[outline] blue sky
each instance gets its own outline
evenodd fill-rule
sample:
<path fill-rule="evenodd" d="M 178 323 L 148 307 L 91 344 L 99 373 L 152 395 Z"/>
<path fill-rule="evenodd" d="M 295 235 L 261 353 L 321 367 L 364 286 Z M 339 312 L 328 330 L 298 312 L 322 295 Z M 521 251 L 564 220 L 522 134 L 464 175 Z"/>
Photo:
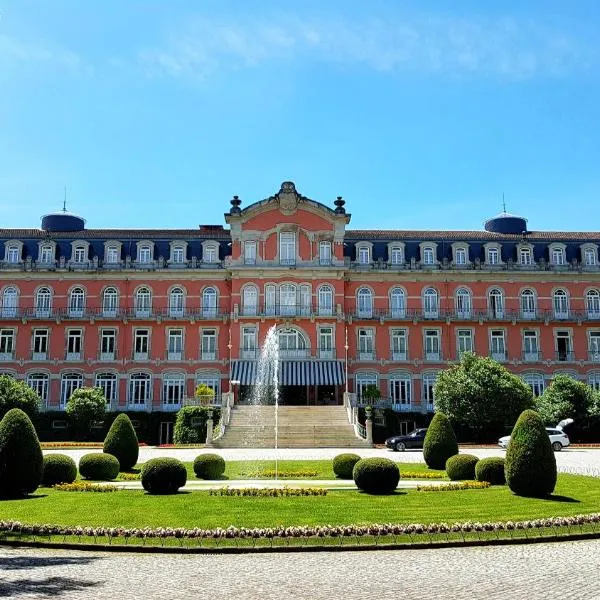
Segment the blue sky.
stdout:
<path fill-rule="evenodd" d="M 330 205 L 338 194 L 345 197 L 354 228 L 480 229 L 484 219 L 500 211 L 504 192 L 508 210 L 528 217 L 530 229 L 600 230 L 600 4 L 596 0 L 460 1 L 244 1 L 0 0 L 0 206 L 2 227 L 38 227 L 40 215 L 61 208 L 64 185 L 68 188 L 68 208 L 86 217 L 89 227 L 195 227 L 201 223 L 221 223 L 234 193 L 247 204 L 275 193 L 283 180 L 294 180 L 300 193 Z"/>

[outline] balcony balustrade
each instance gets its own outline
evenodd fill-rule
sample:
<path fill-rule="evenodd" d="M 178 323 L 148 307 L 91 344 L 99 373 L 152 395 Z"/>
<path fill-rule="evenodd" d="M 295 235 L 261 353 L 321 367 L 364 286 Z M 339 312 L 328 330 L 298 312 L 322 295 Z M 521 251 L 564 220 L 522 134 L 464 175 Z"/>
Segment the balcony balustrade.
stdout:
<path fill-rule="evenodd" d="M 554 355 L 555 361 L 562 362 L 574 362 L 575 360 L 575 353 L 571 351 L 556 351 Z"/>

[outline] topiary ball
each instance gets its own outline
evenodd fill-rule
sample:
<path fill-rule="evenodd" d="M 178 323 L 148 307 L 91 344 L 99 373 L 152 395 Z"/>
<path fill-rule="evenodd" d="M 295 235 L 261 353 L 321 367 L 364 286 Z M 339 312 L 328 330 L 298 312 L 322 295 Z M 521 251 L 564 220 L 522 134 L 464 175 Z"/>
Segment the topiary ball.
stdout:
<path fill-rule="evenodd" d="M 393 493 L 397 486 L 400 478 L 400 473 L 397 464 L 391 460 L 386 458 L 363 458 L 356 463 L 353 470 L 353 478 L 358 488 L 363 491 L 370 494 L 389 494 Z"/>
<path fill-rule="evenodd" d="M 492 485 L 503 485 L 506 483 L 505 474 L 505 460 L 501 457 L 488 457 L 478 461 L 475 467 L 475 477 L 477 481 L 481 481 L 488 482 Z"/>
<path fill-rule="evenodd" d="M 215 480 L 221 478 L 225 470 L 226 464 L 224 459 L 220 455 L 209 453 L 198 455 L 195 459 L 193 465 L 194 472 L 199 479 Z"/>
<path fill-rule="evenodd" d="M 102 453 L 91 453 L 83 456 L 79 462 L 79 472 L 82 478 L 93 480 L 113 480 L 118 476 L 120 469 L 120 465 L 118 459 L 110 454 Z"/>
<path fill-rule="evenodd" d="M 184 464 L 176 458 L 155 458 L 148 461 L 142 465 L 141 474 L 142 487 L 150 494 L 174 494 L 187 483 L 187 472 Z"/>
<path fill-rule="evenodd" d="M 49 487 L 61 483 L 70 483 L 74 482 L 77 476 L 77 466 L 74 460 L 69 456 L 62 454 L 48 454 L 44 456 L 43 463 L 42 485 Z"/>
<path fill-rule="evenodd" d="M 344 479 L 353 479 L 353 470 L 356 463 L 362 458 L 358 455 L 353 453 L 342 453 L 333 458 L 333 471 L 337 478 Z"/>
<path fill-rule="evenodd" d="M 450 480 L 471 480 L 475 479 L 475 471 L 479 458 L 475 456 L 467 454 L 458 454 L 447 459 L 445 467 L 446 473 Z"/>
<path fill-rule="evenodd" d="M 139 445 L 137 435 L 130 419 L 126 414 L 123 413 L 118 415 L 112 424 L 105 438 L 103 448 L 103 452 L 115 456 L 119 461 L 121 470 L 128 471 L 137 463 L 139 452 Z"/>
<path fill-rule="evenodd" d="M 423 445 L 423 458 L 430 469 L 444 469 L 447 460 L 452 456 L 458 454 L 458 444 L 453 430 L 449 420 L 445 414 L 437 412 L 434 416 L 427 430 Z"/>

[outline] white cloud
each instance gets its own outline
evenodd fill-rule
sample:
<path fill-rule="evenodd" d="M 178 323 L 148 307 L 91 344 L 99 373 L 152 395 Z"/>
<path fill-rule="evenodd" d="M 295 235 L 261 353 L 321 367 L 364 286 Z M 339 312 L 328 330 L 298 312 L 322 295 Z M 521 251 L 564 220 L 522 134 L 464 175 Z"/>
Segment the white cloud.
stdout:
<path fill-rule="evenodd" d="M 217 70 L 246 68 L 278 61 L 298 61 L 360 65 L 379 71 L 474 73 L 516 78 L 565 74 L 588 67 L 597 61 L 594 44 L 560 30 L 556 25 L 513 19 L 465 19 L 432 16 L 392 20 L 372 19 L 358 23 L 342 19 L 304 19 L 285 17 L 228 22 L 202 18 L 192 19 L 179 31 L 172 31 L 160 45 L 143 49 L 140 53 L 141 63 L 151 71 L 174 76 L 204 77 Z"/>
<path fill-rule="evenodd" d="M 71 71 L 77 71 L 83 68 L 84 64 L 80 56 L 69 50 L 41 40 L 27 40 L 4 34 L 0 34 L 0 67 L 8 68 L 13 67 L 19 68 L 28 65 L 40 65 L 46 67 L 58 68 Z"/>

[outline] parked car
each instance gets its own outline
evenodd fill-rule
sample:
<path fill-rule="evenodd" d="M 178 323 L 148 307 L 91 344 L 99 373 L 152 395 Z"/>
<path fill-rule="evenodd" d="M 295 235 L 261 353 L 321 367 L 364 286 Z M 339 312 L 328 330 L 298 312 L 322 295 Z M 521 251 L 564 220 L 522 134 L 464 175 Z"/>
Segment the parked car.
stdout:
<path fill-rule="evenodd" d="M 385 443 L 387 448 L 389 448 L 395 451 L 403 451 L 407 449 L 422 449 L 424 440 L 427 430 L 426 428 L 419 428 L 405 435 L 398 435 L 387 438 Z"/>
<path fill-rule="evenodd" d="M 570 440 L 567 434 L 563 431 L 563 427 L 565 427 L 573 422 L 573 419 L 566 419 L 559 422 L 556 427 L 546 427 L 546 430 L 549 436 L 553 450 L 557 452 L 570 445 Z M 511 438 L 511 435 L 501 437 L 498 441 L 499 446 L 504 449 L 506 449 Z"/>

